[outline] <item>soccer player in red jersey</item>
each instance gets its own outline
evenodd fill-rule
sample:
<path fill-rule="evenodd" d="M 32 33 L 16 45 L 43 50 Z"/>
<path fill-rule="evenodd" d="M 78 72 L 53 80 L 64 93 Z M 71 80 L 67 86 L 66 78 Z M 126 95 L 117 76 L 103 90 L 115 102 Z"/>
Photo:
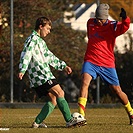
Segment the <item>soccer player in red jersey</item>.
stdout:
<path fill-rule="evenodd" d="M 117 21 L 112 21 L 108 20 L 108 15 L 109 5 L 107 4 L 100 4 L 97 8 L 95 14 L 95 18 L 90 18 L 87 23 L 87 27 L 88 43 L 87 48 L 84 59 L 84 63 L 82 69 L 82 83 L 78 100 L 79 109 L 79 113 L 81 113 L 84 117 L 85 115 L 85 109 L 87 101 L 88 94 L 88 90 L 90 83 L 92 79 L 96 79 L 97 76 L 99 76 L 108 84 L 110 89 L 115 92 L 118 97 L 123 105 L 124 105 L 127 112 L 129 116 L 130 121 L 130 125 L 133 125 L 133 110 L 128 99 L 127 95 L 122 91 L 117 74 L 115 66 L 115 62 L 114 51 L 115 41 L 116 37 L 125 33 L 129 28 L 130 22 L 130 18 L 126 15 L 126 11 L 122 8 L 121 9 L 120 17 L 122 17 L 122 21 L 121 22 Z"/>

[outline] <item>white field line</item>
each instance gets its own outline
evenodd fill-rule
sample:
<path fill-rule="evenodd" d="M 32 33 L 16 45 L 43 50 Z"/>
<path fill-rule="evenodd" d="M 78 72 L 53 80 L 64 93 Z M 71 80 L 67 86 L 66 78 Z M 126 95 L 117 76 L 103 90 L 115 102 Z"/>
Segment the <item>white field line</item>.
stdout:
<path fill-rule="evenodd" d="M 11 128 L 0 128 L 0 131 L 7 131 Z"/>

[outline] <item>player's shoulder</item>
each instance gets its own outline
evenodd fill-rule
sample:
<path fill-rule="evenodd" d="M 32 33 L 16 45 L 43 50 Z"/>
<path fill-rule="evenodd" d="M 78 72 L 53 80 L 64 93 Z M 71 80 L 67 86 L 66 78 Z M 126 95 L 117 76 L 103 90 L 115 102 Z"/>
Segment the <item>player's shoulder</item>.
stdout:
<path fill-rule="evenodd" d="M 114 21 L 110 21 L 109 19 L 110 27 L 111 27 L 115 30 L 116 30 L 118 21 L 112 20 Z"/>
<path fill-rule="evenodd" d="M 93 22 L 95 19 L 96 18 L 92 18 L 88 19 L 89 22 Z"/>
<path fill-rule="evenodd" d="M 118 21 L 110 21 L 110 24 L 114 25 L 115 23 L 116 25 Z"/>
<path fill-rule="evenodd" d="M 93 22 L 97 19 L 93 18 L 89 18 L 91 19 L 88 19 L 87 23 L 90 24 L 95 23 Z"/>

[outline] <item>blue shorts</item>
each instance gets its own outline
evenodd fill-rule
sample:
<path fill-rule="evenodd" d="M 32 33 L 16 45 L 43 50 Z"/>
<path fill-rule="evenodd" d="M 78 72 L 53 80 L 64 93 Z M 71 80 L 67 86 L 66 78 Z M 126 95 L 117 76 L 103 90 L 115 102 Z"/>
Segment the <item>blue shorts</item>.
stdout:
<path fill-rule="evenodd" d="M 115 68 L 110 68 L 98 66 L 93 64 L 89 62 L 84 62 L 82 69 L 82 73 L 87 73 L 91 75 L 94 80 L 98 77 L 96 76 L 100 76 L 102 80 L 104 80 L 107 84 L 114 85 L 119 85 L 119 81 L 116 70 Z"/>

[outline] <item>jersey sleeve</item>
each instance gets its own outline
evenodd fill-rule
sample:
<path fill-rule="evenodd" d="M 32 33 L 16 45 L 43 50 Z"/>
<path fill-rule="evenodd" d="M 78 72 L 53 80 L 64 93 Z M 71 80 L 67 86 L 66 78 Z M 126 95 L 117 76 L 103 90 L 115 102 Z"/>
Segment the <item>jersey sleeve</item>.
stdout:
<path fill-rule="evenodd" d="M 49 58 L 49 65 L 50 65 L 56 69 L 61 71 L 66 67 L 66 63 L 65 62 L 61 60 L 57 57 L 48 49 L 47 50 L 47 54 Z M 46 55 L 45 54 L 45 56 L 46 56 Z"/>
<path fill-rule="evenodd" d="M 20 72 L 24 74 L 25 73 L 27 69 L 29 64 L 32 57 L 32 52 L 35 46 L 36 41 L 35 38 L 30 37 L 26 40 L 23 51 L 21 52 L 20 61 L 19 68 Z"/>
<path fill-rule="evenodd" d="M 92 19 L 89 19 L 87 22 L 87 36 L 89 40 L 89 29 L 90 27 L 89 26 L 92 21 Z"/>
<path fill-rule="evenodd" d="M 117 23 L 114 28 L 115 32 L 115 35 L 116 37 L 123 34 L 129 29 L 130 23 L 130 19 L 128 16 L 126 19 L 122 19 L 122 22 L 117 22 Z"/>

